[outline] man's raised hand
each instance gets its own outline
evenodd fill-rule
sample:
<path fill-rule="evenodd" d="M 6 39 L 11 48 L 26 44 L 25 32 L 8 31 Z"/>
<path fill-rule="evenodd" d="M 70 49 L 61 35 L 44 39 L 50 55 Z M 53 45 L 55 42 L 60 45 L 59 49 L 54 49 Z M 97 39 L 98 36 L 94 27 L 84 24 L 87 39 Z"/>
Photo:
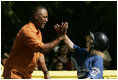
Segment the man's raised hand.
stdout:
<path fill-rule="evenodd" d="M 67 33 L 68 25 L 68 24 L 69 23 L 65 22 L 66 23 L 62 22 L 61 26 L 57 24 L 54 26 L 54 30 L 55 28 L 59 36 L 62 36 Z"/>
<path fill-rule="evenodd" d="M 60 25 L 56 24 L 54 27 L 54 28 L 57 32 L 59 36 L 60 35 L 60 31 L 61 29 Z"/>

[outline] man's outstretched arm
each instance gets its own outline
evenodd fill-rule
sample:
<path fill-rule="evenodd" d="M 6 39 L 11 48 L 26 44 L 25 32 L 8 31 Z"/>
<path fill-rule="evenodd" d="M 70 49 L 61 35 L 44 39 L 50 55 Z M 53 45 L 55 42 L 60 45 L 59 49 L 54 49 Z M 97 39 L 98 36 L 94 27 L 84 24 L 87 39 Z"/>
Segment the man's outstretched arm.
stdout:
<path fill-rule="evenodd" d="M 61 36 L 57 38 L 51 42 L 45 44 L 39 49 L 39 53 L 40 52 L 44 53 L 47 52 L 51 50 L 55 47 L 62 41 L 62 37 Z"/>
<path fill-rule="evenodd" d="M 66 33 L 67 32 L 68 24 L 67 22 L 63 23 L 65 22 L 62 22 L 61 26 L 57 24 L 54 26 L 54 30 L 55 28 L 57 32 L 59 37 L 57 38 L 53 41 L 49 43 L 43 44 L 45 45 L 40 48 L 40 52 L 43 52 L 44 53 L 49 51 L 53 49 L 52 48 L 56 47 L 61 41 L 62 40 L 65 38 L 63 37 Z"/>

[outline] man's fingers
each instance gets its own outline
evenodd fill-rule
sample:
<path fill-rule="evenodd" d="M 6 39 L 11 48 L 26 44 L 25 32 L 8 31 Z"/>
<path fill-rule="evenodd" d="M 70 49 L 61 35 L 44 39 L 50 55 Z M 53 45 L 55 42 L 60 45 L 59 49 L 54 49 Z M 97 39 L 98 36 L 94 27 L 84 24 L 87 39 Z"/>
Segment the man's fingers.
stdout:
<path fill-rule="evenodd" d="M 56 24 L 54 27 L 54 29 L 60 29 L 60 25 Z"/>
<path fill-rule="evenodd" d="M 60 25 L 56 24 L 57 27 L 60 27 Z"/>
<path fill-rule="evenodd" d="M 57 26 L 54 26 L 54 29 L 57 29 Z"/>

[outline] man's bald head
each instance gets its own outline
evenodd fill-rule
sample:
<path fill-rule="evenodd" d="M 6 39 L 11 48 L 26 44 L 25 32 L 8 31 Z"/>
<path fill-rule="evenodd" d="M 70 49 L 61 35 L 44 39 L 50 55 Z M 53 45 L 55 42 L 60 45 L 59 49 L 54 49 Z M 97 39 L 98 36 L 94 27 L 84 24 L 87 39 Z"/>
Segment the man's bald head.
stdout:
<path fill-rule="evenodd" d="M 31 16 L 31 20 L 33 18 L 35 14 L 40 13 L 41 10 L 43 9 L 47 11 L 47 9 L 45 7 L 41 6 L 36 6 L 32 9 Z"/>
<path fill-rule="evenodd" d="M 41 6 L 37 6 L 33 8 L 32 13 L 35 13 L 33 14 L 37 13 L 37 12 L 42 10 L 43 9 L 47 10 L 45 7 Z"/>

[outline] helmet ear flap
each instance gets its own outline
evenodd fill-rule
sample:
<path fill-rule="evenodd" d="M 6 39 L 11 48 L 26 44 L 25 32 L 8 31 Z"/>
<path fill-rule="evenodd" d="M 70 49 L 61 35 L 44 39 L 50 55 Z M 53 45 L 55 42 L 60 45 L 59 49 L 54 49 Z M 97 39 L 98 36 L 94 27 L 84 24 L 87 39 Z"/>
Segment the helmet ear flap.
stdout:
<path fill-rule="evenodd" d="M 90 43 L 90 48 L 94 48 L 94 43 Z"/>

